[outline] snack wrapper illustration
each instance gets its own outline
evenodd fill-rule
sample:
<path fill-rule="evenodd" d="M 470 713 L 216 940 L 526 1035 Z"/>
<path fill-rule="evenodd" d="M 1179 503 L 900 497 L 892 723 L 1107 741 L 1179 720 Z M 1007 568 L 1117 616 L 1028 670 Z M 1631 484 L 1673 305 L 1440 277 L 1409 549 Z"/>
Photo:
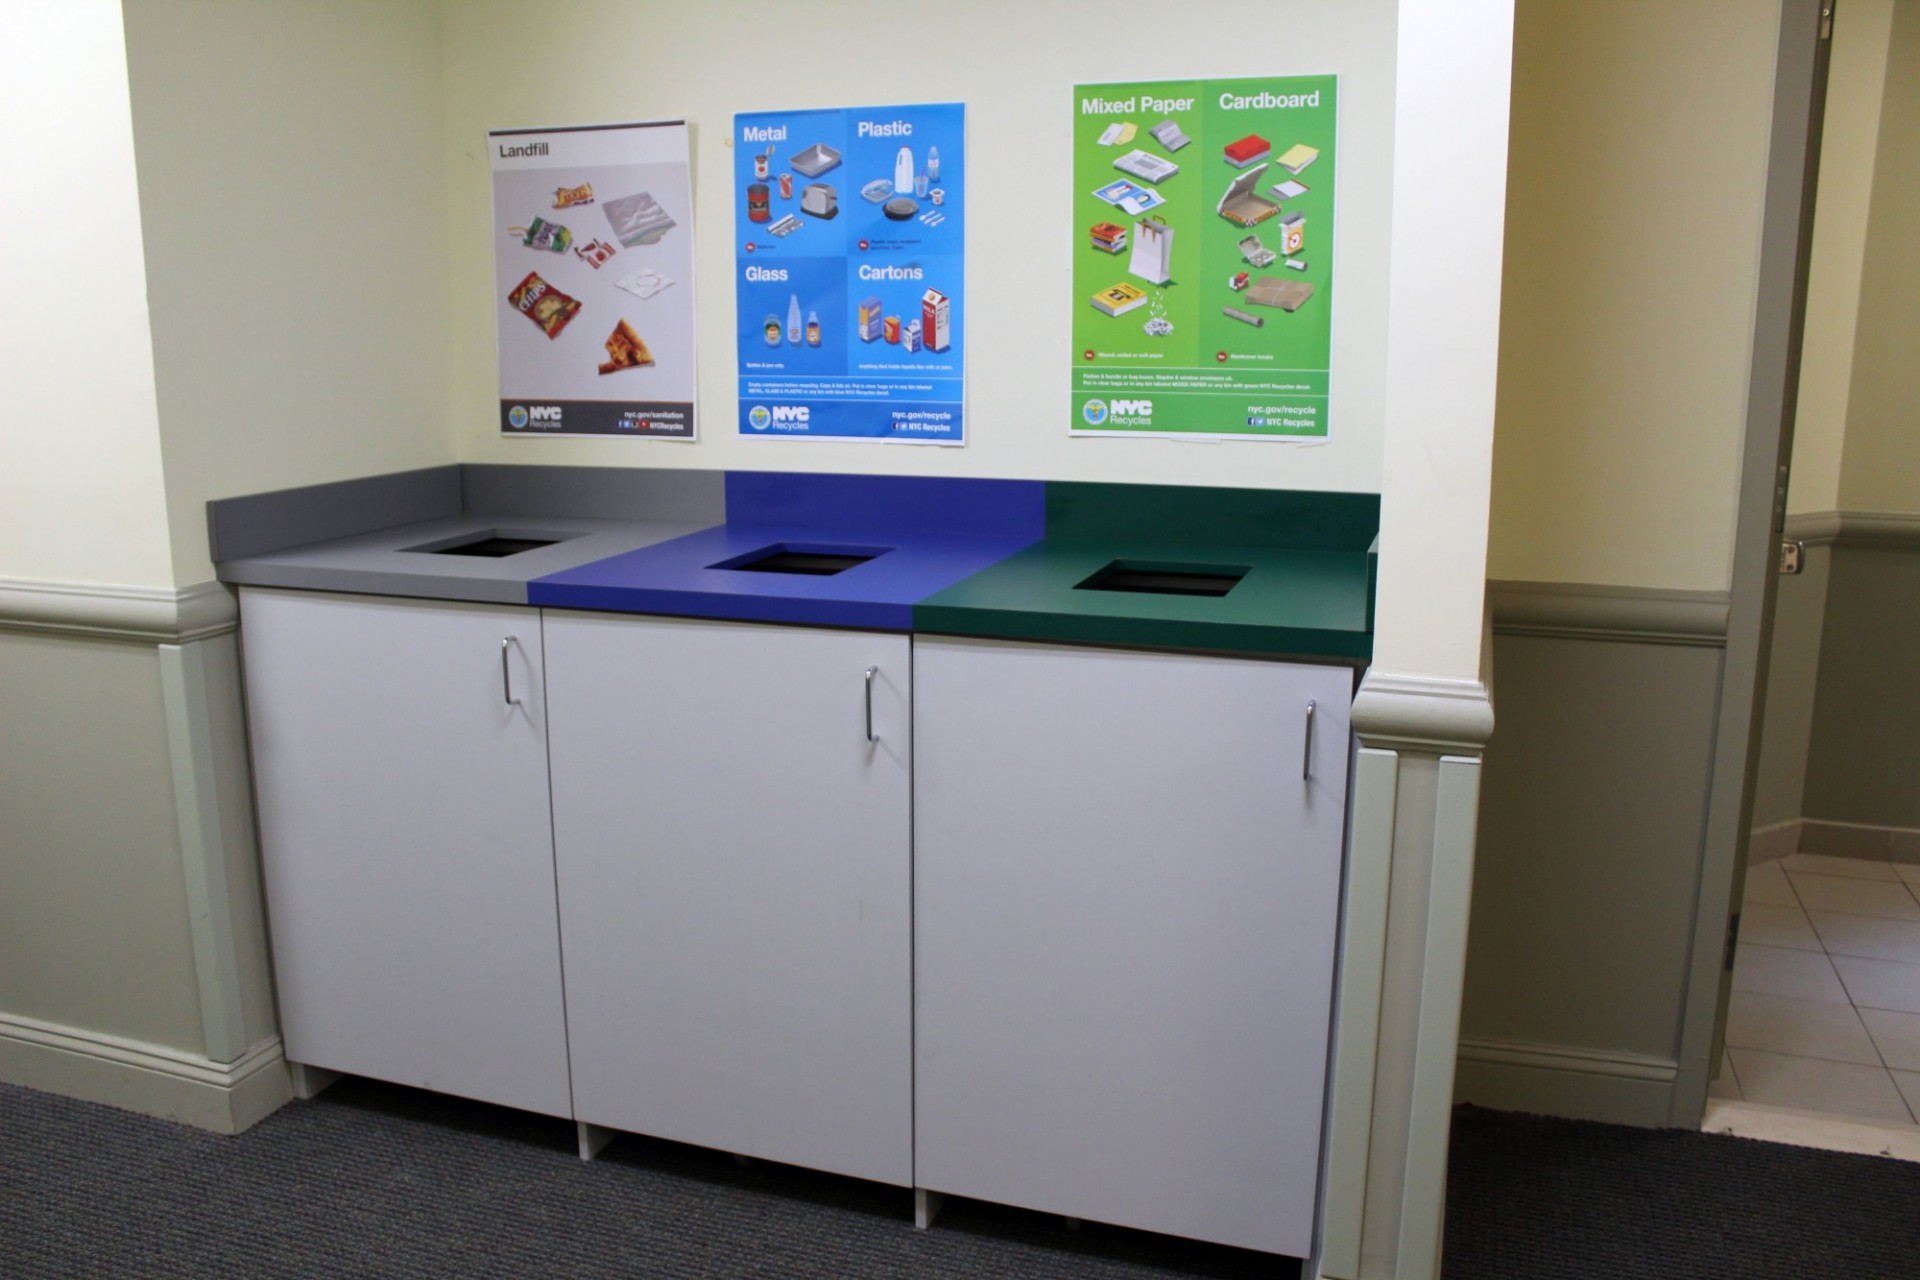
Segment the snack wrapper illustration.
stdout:
<path fill-rule="evenodd" d="M 571 231 L 566 227 L 535 216 L 526 228 L 509 228 L 510 232 L 519 231 L 523 237 L 523 243 L 529 247 L 560 253 L 565 252 L 572 242 Z"/>
<path fill-rule="evenodd" d="M 557 210 L 578 205 L 590 204 L 594 202 L 594 195 L 591 183 L 584 183 L 578 186 L 569 188 L 557 188 L 554 194 L 553 208 Z"/>
<path fill-rule="evenodd" d="M 553 287 L 536 272 L 529 272 L 525 278 L 510 291 L 508 298 L 510 304 L 540 327 L 550 339 L 556 338 L 582 307 L 579 301 Z"/>
<path fill-rule="evenodd" d="M 631 327 L 623 317 L 617 323 L 613 332 L 606 341 L 605 345 L 610 357 L 609 361 L 598 366 L 599 374 L 604 375 L 624 369 L 652 365 L 655 361 L 645 342 Z"/>

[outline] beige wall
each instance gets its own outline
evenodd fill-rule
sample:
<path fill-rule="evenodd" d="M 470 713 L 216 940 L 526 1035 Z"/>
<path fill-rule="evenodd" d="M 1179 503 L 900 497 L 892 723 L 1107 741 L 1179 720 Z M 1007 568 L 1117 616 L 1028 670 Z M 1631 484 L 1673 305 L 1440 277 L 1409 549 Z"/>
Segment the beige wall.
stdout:
<path fill-rule="evenodd" d="M 1778 11 L 1774 0 L 1675 5 L 1642 0 L 1598 6 L 1523 0 L 1518 9 L 1499 392 L 1488 572 L 1491 578 L 1723 591 L 1728 584 L 1751 341 Z"/>
<path fill-rule="evenodd" d="M 7 9 L 9 46 L 19 52 L 0 81 L 0 117 L 10 122 L 5 198 L 0 199 L 0 270 L 7 282 L 10 305 L 0 310 L 6 404 L 0 431 L 0 578 L 156 587 L 171 581 L 138 209 L 120 9 L 112 0 L 30 0 Z"/>
<path fill-rule="evenodd" d="M 1920 226 L 1920 0 L 1898 0 L 1892 24 L 1866 233 L 1840 489 L 1841 509 L 1920 514 L 1920 342 L 1920 248 L 1916 248 L 1915 229 Z"/>
<path fill-rule="evenodd" d="M 1098 9 L 1004 1 L 908 8 L 872 0 L 773 9 L 743 0 L 680 5 L 490 0 L 443 5 L 447 55 L 445 160 L 449 168 L 454 350 L 450 395 L 462 461 L 984 475 L 1377 491 L 1379 486 L 1396 5 L 1387 0 L 1335 5 L 1283 0 L 1249 11 L 1218 0 L 1178 8 L 1146 0 L 1117 0 Z M 1326 446 L 1067 438 L 1070 89 L 1078 81 L 1331 72 L 1340 74 L 1339 324 L 1335 334 L 1335 439 Z M 965 448 L 742 439 L 734 425 L 734 196 L 727 140 L 734 111 L 873 103 L 964 101 L 968 109 L 969 443 Z M 490 195 L 487 128 L 682 117 L 692 121 L 700 358 L 701 442 L 502 440 L 498 433 Z"/>
<path fill-rule="evenodd" d="M 233 0 L 126 0 L 127 47 L 166 479 L 172 572 L 182 585 L 210 579 L 204 504 L 214 498 L 450 462 L 446 399 L 448 308 L 440 114 L 440 29 L 431 0 L 332 0 L 324 4 L 262 4 Z M 523 66 L 515 76 L 525 83 L 547 80 Z"/>

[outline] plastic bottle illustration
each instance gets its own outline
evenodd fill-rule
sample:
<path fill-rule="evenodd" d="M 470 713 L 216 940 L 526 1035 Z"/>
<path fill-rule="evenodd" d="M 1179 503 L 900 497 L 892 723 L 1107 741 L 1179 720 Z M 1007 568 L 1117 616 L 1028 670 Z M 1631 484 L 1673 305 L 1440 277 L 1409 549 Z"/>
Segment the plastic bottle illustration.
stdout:
<path fill-rule="evenodd" d="M 802 330 L 801 313 L 796 294 L 790 294 L 790 301 L 787 319 L 787 341 L 791 344 L 798 345 L 802 340 Z"/>
<path fill-rule="evenodd" d="M 897 152 L 893 180 L 893 186 L 896 193 L 903 196 L 908 195 L 914 188 L 915 174 L 913 157 L 911 149 L 903 145 Z"/>
<path fill-rule="evenodd" d="M 940 175 L 940 161 L 937 146 L 930 146 L 927 153 L 926 166 L 926 176 L 930 182 L 938 182 Z"/>

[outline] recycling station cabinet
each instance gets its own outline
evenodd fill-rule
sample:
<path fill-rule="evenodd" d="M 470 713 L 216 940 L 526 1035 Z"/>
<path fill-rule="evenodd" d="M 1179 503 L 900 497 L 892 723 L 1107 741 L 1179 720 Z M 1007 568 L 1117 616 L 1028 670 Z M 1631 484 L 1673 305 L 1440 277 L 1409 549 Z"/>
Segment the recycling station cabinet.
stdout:
<path fill-rule="evenodd" d="M 728 477 L 721 514 L 711 478 L 497 473 L 403 475 L 216 506 L 216 531 L 256 550 L 222 557 L 223 576 L 242 586 L 242 637 L 273 956 L 288 1060 L 842 1175 L 1288 1255 L 1311 1253 L 1328 1063 L 1355 673 L 1371 642 L 1371 497 L 860 477 Z M 679 520 L 464 513 L 444 495 L 487 491 L 518 512 L 604 500 L 683 511 Z M 303 519 L 330 535 L 280 542 Z"/>
<path fill-rule="evenodd" d="M 264 871 L 283 1041 L 288 1060 L 561 1116 L 572 1115 L 547 778 L 547 718 L 537 609 L 248 589 L 243 600 L 247 693 Z"/>
<path fill-rule="evenodd" d="M 903 635 L 548 611 L 545 635 L 553 717 L 552 784 L 575 1111 L 581 1121 L 904 1186 L 912 1184 L 911 826 L 910 640 Z"/>
<path fill-rule="evenodd" d="M 1298 1256 L 1311 1251 L 1346 795 L 1351 670 L 1225 658 L 922 637 L 915 646 L 916 1181 L 935 1190 Z"/>

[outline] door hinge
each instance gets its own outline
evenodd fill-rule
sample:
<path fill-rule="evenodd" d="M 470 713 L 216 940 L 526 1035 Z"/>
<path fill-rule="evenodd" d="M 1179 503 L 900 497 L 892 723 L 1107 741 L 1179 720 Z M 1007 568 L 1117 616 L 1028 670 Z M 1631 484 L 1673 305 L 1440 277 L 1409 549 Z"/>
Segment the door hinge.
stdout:
<path fill-rule="evenodd" d="M 1741 916 L 1740 912 L 1735 912 L 1729 917 L 1723 961 L 1723 972 L 1730 972 L 1734 969 Z"/>

